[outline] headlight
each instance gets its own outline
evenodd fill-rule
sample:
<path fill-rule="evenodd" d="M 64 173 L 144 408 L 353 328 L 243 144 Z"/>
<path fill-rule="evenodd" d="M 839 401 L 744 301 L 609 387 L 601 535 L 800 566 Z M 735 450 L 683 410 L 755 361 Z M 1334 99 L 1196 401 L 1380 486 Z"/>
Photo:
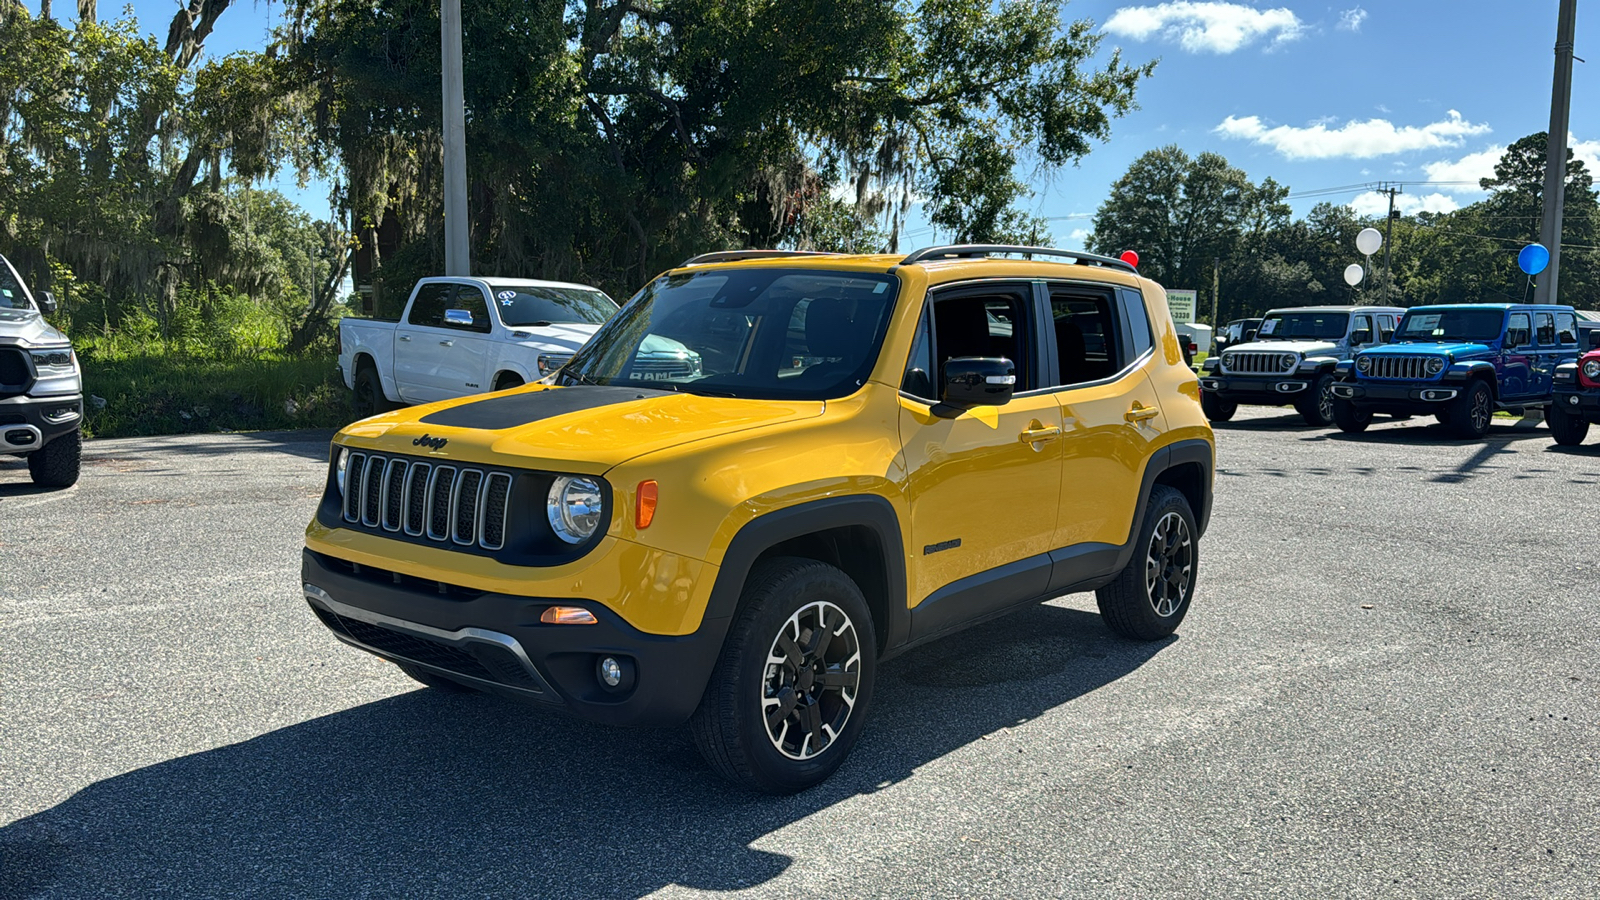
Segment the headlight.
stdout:
<path fill-rule="evenodd" d="M 1585 377 L 1591 380 L 1600 380 L 1600 360 L 1594 360 L 1592 359 L 1585 362 L 1582 367 L 1582 371 Z"/>
<path fill-rule="evenodd" d="M 336 447 L 335 452 L 336 482 L 341 498 L 345 496 L 346 476 L 349 454 L 346 447 Z"/>
<path fill-rule="evenodd" d="M 1370 357 L 1362 356 L 1357 358 L 1356 365 L 1357 369 L 1363 373 L 1369 373 L 1372 367 L 1372 362 Z"/>
<path fill-rule="evenodd" d="M 70 369 L 74 364 L 74 355 L 70 347 L 30 351 L 36 369 Z"/>
<path fill-rule="evenodd" d="M 1441 373 L 1445 367 L 1445 360 L 1436 357 L 1429 359 L 1426 363 L 1426 371 L 1428 375 L 1435 376 Z"/>
<path fill-rule="evenodd" d="M 555 479 L 548 495 L 547 516 L 552 529 L 566 543 L 577 544 L 586 540 L 594 534 L 603 518 L 603 492 L 598 480 L 580 476 L 560 476 Z"/>
<path fill-rule="evenodd" d="M 1298 358 L 1295 354 L 1289 353 L 1281 355 L 1280 364 L 1281 371 L 1287 372 L 1292 371 L 1298 363 Z"/>

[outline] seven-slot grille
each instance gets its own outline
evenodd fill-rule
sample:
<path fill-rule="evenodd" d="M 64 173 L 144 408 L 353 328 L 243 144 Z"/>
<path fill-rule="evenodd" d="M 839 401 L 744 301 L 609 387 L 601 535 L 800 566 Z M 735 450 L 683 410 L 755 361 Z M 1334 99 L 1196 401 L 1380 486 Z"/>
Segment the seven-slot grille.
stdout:
<path fill-rule="evenodd" d="M 343 520 L 363 526 L 439 542 L 496 550 L 504 548 L 509 503 L 513 477 L 510 473 L 359 452 L 352 452 L 347 460 Z"/>
<path fill-rule="evenodd" d="M 1223 368 L 1230 373 L 1243 374 L 1279 374 L 1287 371 L 1281 366 L 1285 353 L 1253 351 L 1238 351 L 1223 354 Z"/>
<path fill-rule="evenodd" d="M 1382 354 L 1375 354 L 1365 357 L 1371 361 L 1370 368 L 1364 371 L 1358 370 L 1364 377 L 1378 379 L 1415 380 L 1430 379 L 1434 376 L 1427 374 L 1426 365 L 1432 357 L 1422 356 L 1405 356 Z"/>

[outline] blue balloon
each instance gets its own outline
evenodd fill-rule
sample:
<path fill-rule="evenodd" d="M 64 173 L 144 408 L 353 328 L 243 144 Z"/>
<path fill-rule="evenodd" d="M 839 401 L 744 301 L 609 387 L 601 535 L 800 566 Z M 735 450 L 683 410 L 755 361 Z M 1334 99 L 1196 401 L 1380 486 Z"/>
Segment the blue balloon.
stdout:
<path fill-rule="evenodd" d="M 1541 244 L 1536 243 L 1525 246 L 1518 255 L 1519 268 L 1525 273 L 1531 276 L 1539 274 L 1548 266 L 1550 259 L 1550 251 Z"/>

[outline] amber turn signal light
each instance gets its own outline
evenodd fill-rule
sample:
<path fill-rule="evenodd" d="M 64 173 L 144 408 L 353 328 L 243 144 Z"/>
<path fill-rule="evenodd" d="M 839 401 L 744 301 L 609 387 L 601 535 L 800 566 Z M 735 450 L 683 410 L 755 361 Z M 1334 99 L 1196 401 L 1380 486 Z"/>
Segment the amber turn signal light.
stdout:
<path fill-rule="evenodd" d="M 635 523 L 637 529 L 645 529 L 651 524 L 656 510 L 658 498 L 658 486 L 656 481 L 648 480 L 639 483 L 636 495 L 636 510 Z"/>
<path fill-rule="evenodd" d="M 540 622 L 548 624 L 596 624 L 597 620 L 593 613 L 581 607 L 553 606 L 546 609 L 540 616 Z"/>

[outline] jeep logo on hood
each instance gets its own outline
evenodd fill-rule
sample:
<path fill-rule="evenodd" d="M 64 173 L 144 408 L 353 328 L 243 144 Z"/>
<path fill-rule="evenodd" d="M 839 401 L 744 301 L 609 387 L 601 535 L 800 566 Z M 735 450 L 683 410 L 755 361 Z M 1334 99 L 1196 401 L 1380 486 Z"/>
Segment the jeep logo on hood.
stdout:
<path fill-rule="evenodd" d="M 440 450 L 448 443 L 448 439 L 444 438 L 436 438 L 425 434 L 413 441 L 413 446 L 419 446 L 426 447 L 434 451 Z"/>

